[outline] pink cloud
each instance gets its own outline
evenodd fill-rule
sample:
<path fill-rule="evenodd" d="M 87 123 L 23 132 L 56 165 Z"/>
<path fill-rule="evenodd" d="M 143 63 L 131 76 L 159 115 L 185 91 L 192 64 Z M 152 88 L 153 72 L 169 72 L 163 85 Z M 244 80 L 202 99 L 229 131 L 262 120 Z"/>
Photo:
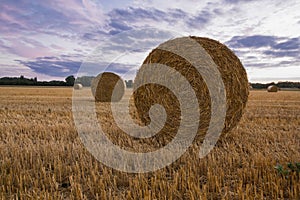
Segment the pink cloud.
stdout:
<path fill-rule="evenodd" d="M 59 12 L 64 13 L 69 19 L 70 24 L 86 25 L 91 26 L 96 26 L 103 25 L 105 21 L 105 15 L 102 7 L 101 4 L 98 4 L 90 0 L 84 0 L 80 1 L 72 0 L 53 0 L 49 2 L 40 2 L 45 6 L 49 6 Z"/>
<path fill-rule="evenodd" d="M 50 46 L 54 49 L 59 50 L 67 50 L 65 48 L 54 44 L 53 44 Z"/>
<path fill-rule="evenodd" d="M 50 51 L 52 50 L 48 48 L 37 42 L 35 44 L 31 44 L 27 42 L 25 42 L 21 40 L 16 39 L 12 41 L 11 40 L 11 44 L 8 48 L 10 52 L 19 56 L 22 57 L 29 59 L 33 59 L 33 58 L 45 56 L 45 55 L 50 56 L 55 55 Z"/>

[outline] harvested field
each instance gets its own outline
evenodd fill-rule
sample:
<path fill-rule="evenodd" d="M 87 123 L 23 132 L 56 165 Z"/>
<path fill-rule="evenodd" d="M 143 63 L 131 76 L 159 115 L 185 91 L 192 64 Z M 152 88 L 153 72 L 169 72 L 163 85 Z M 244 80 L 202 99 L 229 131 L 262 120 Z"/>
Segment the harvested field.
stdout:
<path fill-rule="evenodd" d="M 88 153 L 78 138 L 73 120 L 72 109 L 72 88 L 0 87 L 0 199 L 147 199 L 300 199 L 300 177 L 299 172 L 282 173 L 273 167 L 280 164 L 286 168 L 288 163 L 300 162 L 300 91 L 282 91 L 275 93 L 254 90 L 250 91 L 249 99 L 245 113 L 237 127 L 219 141 L 209 155 L 202 159 L 197 158 L 198 153 L 191 149 L 177 161 L 164 169 L 155 172 L 144 174 L 129 174 L 116 171 L 101 164 Z M 98 116 L 104 116 L 106 109 L 98 110 Z M 105 107 L 108 103 L 97 103 L 97 107 Z M 118 129 L 111 124 L 112 132 L 117 133 Z M 81 92 L 90 92 L 90 88 L 83 88 Z M 124 97 L 129 98 L 128 89 Z"/>

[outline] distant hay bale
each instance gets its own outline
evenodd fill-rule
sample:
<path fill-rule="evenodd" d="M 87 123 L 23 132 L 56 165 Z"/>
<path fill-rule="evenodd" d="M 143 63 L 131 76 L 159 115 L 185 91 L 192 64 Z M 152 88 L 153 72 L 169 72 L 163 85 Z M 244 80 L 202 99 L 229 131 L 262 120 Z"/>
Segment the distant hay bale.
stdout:
<path fill-rule="evenodd" d="M 270 85 L 267 89 L 268 92 L 278 92 L 279 88 L 275 85 Z"/>
<path fill-rule="evenodd" d="M 74 88 L 75 90 L 79 90 L 83 88 L 82 84 L 74 84 Z"/>
<path fill-rule="evenodd" d="M 222 135 L 226 134 L 237 125 L 241 118 L 248 99 L 249 89 L 248 81 L 246 72 L 238 57 L 228 48 L 219 42 L 211 39 L 192 36 L 191 38 L 201 45 L 211 57 L 217 66 L 222 78 L 226 92 L 227 104 L 227 110 L 224 128 L 223 127 Z M 202 142 L 209 125 L 211 113 L 211 100 L 208 88 L 203 78 L 193 66 L 188 61 L 176 54 L 156 47 L 148 56 L 145 60 L 143 64 L 157 63 L 166 65 L 181 73 L 189 82 L 195 92 L 199 105 L 200 115 L 200 119 L 195 119 L 199 121 L 198 133 L 195 140 Z M 135 108 L 132 108 L 132 115 L 138 115 L 133 117 L 139 120 L 146 125 L 150 124 L 149 110 L 153 105 L 158 104 L 162 105 L 164 107 L 167 114 L 167 120 L 162 130 L 161 131 L 166 134 L 171 134 L 180 124 L 180 105 L 174 94 L 166 87 L 156 84 L 146 84 L 146 85 L 139 87 L 133 94 Z M 142 74 L 140 79 L 136 78 L 133 83 L 143 82 L 142 78 L 150 75 L 148 74 Z M 143 65 L 141 69 L 148 66 L 147 65 Z M 167 42 L 165 43 L 172 42 L 172 40 Z M 210 77 L 213 79 L 216 77 Z"/>
<path fill-rule="evenodd" d="M 254 87 L 250 84 L 252 83 L 249 83 L 249 90 L 252 90 L 253 88 Z"/>
<path fill-rule="evenodd" d="M 113 73 L 109 72 L 100 73 L 97 77 L 92 80 L 91 86 L 91 90 L 94 97 L 96 101 L 101 102 L 117 102 L 121 100 L 125 92 L 125 85 L 123 80 L 117 75 Z"/>

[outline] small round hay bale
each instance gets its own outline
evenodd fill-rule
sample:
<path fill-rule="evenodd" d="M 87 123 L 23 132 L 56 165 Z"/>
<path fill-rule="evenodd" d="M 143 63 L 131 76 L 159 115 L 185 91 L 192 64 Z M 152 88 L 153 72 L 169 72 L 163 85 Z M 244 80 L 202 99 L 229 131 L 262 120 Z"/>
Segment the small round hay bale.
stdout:
<path fill-rule="evenodd" d="M 217 66 L 222 78 L 226 92 L 227 104 L 227 109 L 225 123 L 222 133 L 223 135 L 231 130 L 237 125 L 241 118 L 248 99 L 249 89 L 248 81 L 246 72 L 238 57 L 228 48 L 219 42 L 211 39 L 192 36 L 190 38 L 199 43 L 211 57 Z M 193 66 L 193 65 L 183 58 L 176 54 L 169 51 L 163 50 L 158 47 L 151 52 L 145 60 L 143 64 L 157 63 L 169 66 L 182 74 L 188 81 L 195 92 L 199 104 L 200 118 L 195 120 L 199 121 L 198 133 L 195 140 L 202 142 L 208 129 L 211 113 L 211 100 L 208 88 L 203 78 Z M 147 84 L 138 88 L 134 87 L 135 91 L 133 94 L 135 108 L 131 108 L 136 111 L 132 113 L 138 116 L 132 116 L 146 125 L 150 125 L 149 111 L 152 105 L 159 104 L 165 108 L 167 115 L 166 123 L 161 131 L 165 134 L 173 134 L 180 124 L 180 105 L 174 94 L 166 87 L 156 84 Z M 143 82 L 142 78 L 150 75 L 142 74 L 140 79 L 135 78 L 134 83 Z M 142 67 L 147 67 L 147 65 L 143 65 Z M 167 43 L 173 40 L 165 42 Z"/>
<path fill-rule="evenodd" d="M 79 90 L 83 88 L 82 84 L 74 84 L 74 88 L 75 90 Z"/>
<path fill-rule="evenodd" d="M 96 101 L 101 102 L 117 102 L 121 100 L 125 92 L 125 85 L 123 80 L 117 75 L 111 72 L 105 72 L 100 74 L 92 80 L 91 86 L 91 90 L 94 97 Z"/>
<path fill-rule="evenodd" d="M 249 90 L 253 90 L 253 85 L 252 87 L 251 83 L 249 83 Z"/>
<path fill-rule="evenodd" d="M 275 85 L 270 85 L 267 89 L 268 92 L 278 92 L 279 88 Z"/>

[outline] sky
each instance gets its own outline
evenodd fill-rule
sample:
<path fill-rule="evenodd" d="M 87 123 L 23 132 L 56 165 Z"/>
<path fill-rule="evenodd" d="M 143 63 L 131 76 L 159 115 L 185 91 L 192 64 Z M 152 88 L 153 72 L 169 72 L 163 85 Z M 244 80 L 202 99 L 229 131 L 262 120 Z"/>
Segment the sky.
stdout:
<path fill-rule="evenodd" d="M 192 35 L 212 38 L 225 44 L 234 51 L 243 64 L 248 74 L 249 81 L 255 82 L 300 81 L 300 56 L 299 52 L 300 40 L 300 0 L 283 1 L 279 0 L 219 0 L 214 1 L 200 0 L 121 0 L 46 0 L 42 1 L 20 0 L 1 0 L 0 9 L 0 77 L 9 76 L 15 76 L 36 77 L 40 80 L 63 80 L 68 76 L 96 75 L 102 71 L 113 71 L 128 79 L 133 79 L 137 70 L 150 51 L 161 43 L 173 38 Z"/>

